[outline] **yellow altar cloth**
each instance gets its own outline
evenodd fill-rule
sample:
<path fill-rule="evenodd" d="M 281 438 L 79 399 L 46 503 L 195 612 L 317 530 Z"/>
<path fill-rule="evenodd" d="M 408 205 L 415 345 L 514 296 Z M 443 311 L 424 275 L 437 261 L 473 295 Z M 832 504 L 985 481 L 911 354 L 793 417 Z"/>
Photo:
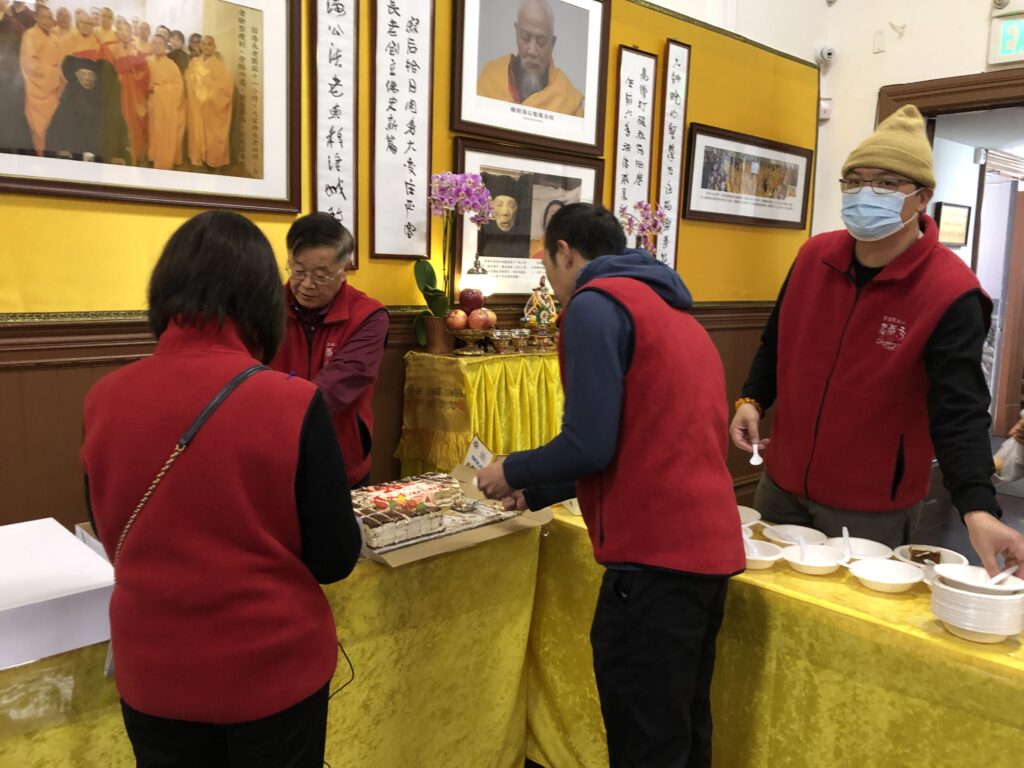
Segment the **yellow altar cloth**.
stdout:
<path fill-rule="evenodd" d="M 325 588 L 337 622 L 339 636 L 355 668 L 355 680 L 330 700 L 325 758 L 333 767 L 395 768 L 400 765 L 421 768 L 522 768 L 524 757 L 526 708 L 525 659 L 538 559 L 538 528 L 395 569 L 362 560 L 347 580 Z M 123 726 L 114 682 L 103 677 L 105 642 L 0 672 L 0 766 L 20 768 L 117 768 L 135 763 Z M 350 679 L 348 664 L 340 657 L 331 691 Z"/>
<path fill-rule="evenodd" d="M 556 352 L 463 357 L 410 352 L 406 354 L 402 436 L 395 455 L 402 463 L 402 475 L 407 476 L 427 471 L 449 471 L 463 460 L 470 442 L 475 434 L 497 455 L 534 448 L 552 439 L 560 431 L 563 406 L 563 395 Z"/>
<path fill-rule="evenodd" d="M 930 610 L 930 594 L 923 584 L 902 595 L 886 595 L 864 588 L 845 570 L 822 578 L 797 574 L 783 562 L 766 571 L 750 571 L 731 580 L 724 624 L 720 633 L 713 691 L 715 725 L 714 764 L 723 768 L 822 768 L 912 766 L 983 766 L 987 768 L 1018 768 L 1024 754 L 1024 651 L 1018 639 L 990 646 L 971 643 L 946 633 Z M 593 677 L 589 630 L 602 570 L 594 561 L 582 519 L 559 512 L 542 537 L 536 601 L 528 651 L 527 757 L 548 768 L 596 768 L 607 765 L 604 730 Z"/>

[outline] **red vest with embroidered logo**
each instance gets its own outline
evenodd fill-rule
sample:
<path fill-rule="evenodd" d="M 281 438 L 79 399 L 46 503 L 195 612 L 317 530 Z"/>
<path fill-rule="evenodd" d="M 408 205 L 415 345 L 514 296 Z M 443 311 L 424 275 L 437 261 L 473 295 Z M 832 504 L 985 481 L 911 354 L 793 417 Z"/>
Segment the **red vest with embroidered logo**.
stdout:
<path fill-rule="evenodd" d="M 924 215 L 924 235 L 859 290 L 854 283 L 851 268 L 855 241 L 845 229 L 813 237 L 802 247 L 793 267 L 779 313 L 776 415 L 766 459 L 769 476 L 784 490 L 827 506 L 858 511 L 892 511 L 912 506 L 926 496 L 933 456 L 927 407 L 928 378 L 925 363 L 925 345 L 942 316 L 962 295 L 977 290 L 984 298 L 986 319 L 992 307 L 971 270 L 952 252 L 937 242 L 937 227 L 932 219 Z"/>
<path fill-rule="evenodd" d="M 294 298 L 286 284 L 285 288 L 288 311 L 284 340 L 269 367 L 279 371 L 292 372 L 305 379 L 313 379 L 345 345 L 349 339 L 369 316 L 384 309 L 382 304 L 345 282 L 322 323 L 316 330 L 310 345 L 301 321 L 293 309 Z M 373 433 L 373 414 L 372 407 L 374 388 L 372 384 L 348 407 L 332 415 L 332 420 L 345 464 L 350 486 L 365 478 L 370 469 L 371 457 L 369 452 L 364 452 L 360 421 L 371 437 Z"/>
<path fill-rule="evenodd" d="M 720 357 L 706 332 L 689 313 L 671 307 L 642 281 L 618 277 L 592 280 L 576 291 L 596 290 L 612 298 L 628 312 L 634 328 L 634 348 L 624 384 L 617 450 L 611 463 L 599 473 L 577 480 L 578 498 L 598 562 L 642 564 L 686 572 L 722 575 L 740 572 L 746 565 L 732 479 L 725 463 L 728 427 L 724 375 Z M 559 342 L 560 355 L 563 342 L 571 344 L 573 340 L 562 337 Z M 563 316 L 573 309 L 570 301 Z"/>

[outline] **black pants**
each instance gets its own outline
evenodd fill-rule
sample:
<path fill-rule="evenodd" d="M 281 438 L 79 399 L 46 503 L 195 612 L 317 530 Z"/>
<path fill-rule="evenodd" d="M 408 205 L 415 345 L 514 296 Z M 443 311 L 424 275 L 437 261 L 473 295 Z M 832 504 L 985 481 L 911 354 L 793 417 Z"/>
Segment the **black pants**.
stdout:
<path fill-rule="evenodd" d="M 235 724 L 219 725 L 161 718 L 145 714 L 135 710 L 122 700 L 122 711 L 126 729 L 134 750 L 137 768 L 323 768 L 325 745 L 329 683 L 306 699 L 285 710 L 258 720 Z"/>
<path fill-rule="evenodd" d="M 728 579 L 650 570 L 609 570 L 604 575 L 591 632 L 595 674 L 607 734 L 610 768 L 691 768 L 710 766 L 712 725 L 710 693 L 718 632 L 721 624 Z"/>

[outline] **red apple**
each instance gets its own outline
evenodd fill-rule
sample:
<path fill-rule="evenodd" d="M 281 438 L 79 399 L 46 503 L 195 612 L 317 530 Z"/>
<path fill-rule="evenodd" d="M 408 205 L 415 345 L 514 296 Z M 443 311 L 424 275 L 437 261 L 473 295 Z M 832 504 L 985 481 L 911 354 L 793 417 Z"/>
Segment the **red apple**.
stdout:
<path fill-rule="evenodd" d="M 460 291 L 459 300 L 459 305 L 462 310 L 468 313 L 481 308 L 484 303 L 484 297 L 482 293 L 479 289 L 470 288 L 466 288 Z"/>
<path fill-rule="evenodd" d="M 469 313 L 468 320 L 469 329 L 482 330 L 494 327 L 491 317 L 492 313 L 488 310 L 482 309 L 476 309 Z"/>
<path fill-rule="evenodd" d="M 448 313 L 446 323 L 448 329 L 455 330 L 461 330 L 467 328 L 468 318 L 467 313 L 460 309 L 453 309 Z"/>
<path fill-rule="evenodd" d="M 487 328 L 492 329 L 496 327 L 497 320 L 496 313 L 489 309 L 483 307 L 483 311 L 487 313 L 488 319 L 488 323 Z"/>

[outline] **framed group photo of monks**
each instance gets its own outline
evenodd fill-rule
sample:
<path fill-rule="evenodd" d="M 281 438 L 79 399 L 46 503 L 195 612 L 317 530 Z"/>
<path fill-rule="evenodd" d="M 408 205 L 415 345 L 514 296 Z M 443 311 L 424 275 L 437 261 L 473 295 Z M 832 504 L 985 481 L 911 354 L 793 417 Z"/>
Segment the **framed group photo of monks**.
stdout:
<path fill-rule="evenodd" d="M 600 154 L 604 133 L 605 90 L 603 83 L 606 70 L 611 1 L 605 0 L 456 0 L 452 94 L 452 129 L 520 143 L 527 143 L 584 154 Z"/>
<path fill-rule="evenodd" d="M 66 3 L 35 4 L 30 15 L 7 21 L 0 37 L 0 92 L 5 109 L 0 112 L 0 189 L 19 192 L 271 211 L 300 210 L 300 0 L 245 0 L 244 4 L 218 0 L 105 0 L 103 7 L 72 0 Z"/>
<path fill-rule="evenodd" d="M 456 160 L 458 173 L 479 173 L 491 196 L 494 218 L 481 227 L 474 226 L 465 215 L 460 225 L 456 256 L 456 273 L 460 282 L 479 257 L 480 264 L 495 280 L 493 301 L 514 300 L 530 294 L 545 273 L 543 262 L 543 234 L 551 217 L 564 206 L 579 202 L 588 203 L 600 202 L 603 179 L 604 162 L 600 158 L 567 155 L 540 148 L 515 147 L 458 136 L 456 140 Z"/>

